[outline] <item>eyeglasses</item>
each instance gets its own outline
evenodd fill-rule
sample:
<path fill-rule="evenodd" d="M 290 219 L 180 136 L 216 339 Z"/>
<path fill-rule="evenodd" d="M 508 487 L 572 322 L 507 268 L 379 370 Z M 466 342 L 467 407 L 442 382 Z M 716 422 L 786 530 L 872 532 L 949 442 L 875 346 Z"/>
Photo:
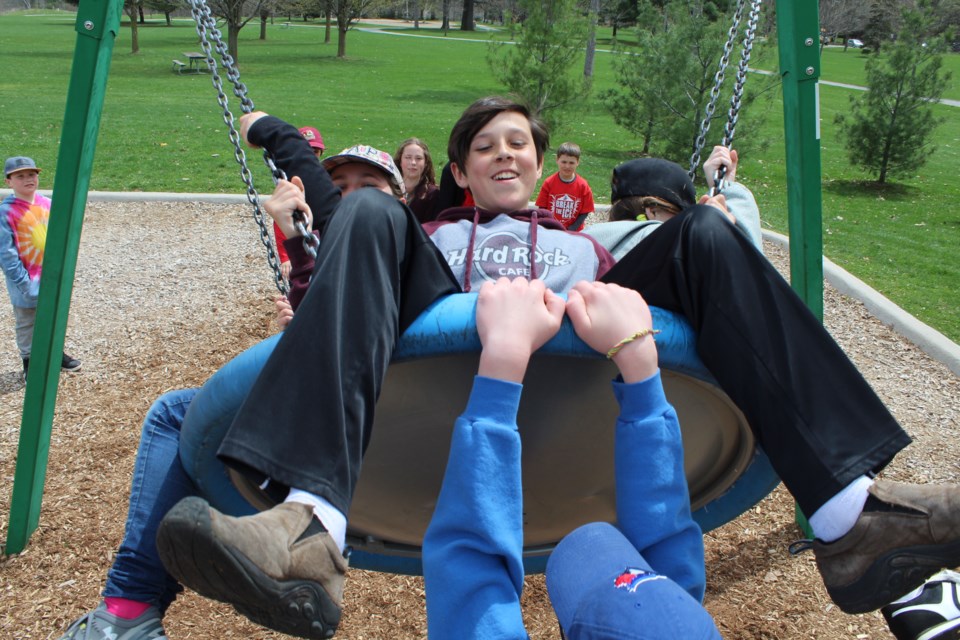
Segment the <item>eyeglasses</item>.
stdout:
<path fill-rule="evenodd" d="M 675 206 L 658 198 L 652 197 L 644 197 L 641 202 L 643 209 L 642 215 L 648 220 L 666 220 L 676 215 L 680 211 Z"/>

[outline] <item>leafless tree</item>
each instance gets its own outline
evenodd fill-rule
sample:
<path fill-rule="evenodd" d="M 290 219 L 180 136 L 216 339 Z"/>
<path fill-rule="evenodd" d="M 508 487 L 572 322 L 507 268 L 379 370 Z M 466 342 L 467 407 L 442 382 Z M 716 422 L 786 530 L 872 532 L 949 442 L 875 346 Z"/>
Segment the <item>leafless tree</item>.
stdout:
<path fill-rule="evenodd" d="M 819 7 L 819 13 L 821 32 L 823 36 L 821 40 L 821 48 L 828 41 L 832 41 L 839 36 L 844 36 L 844 46 L 846 46 L 847 36 L 860 33 L 864 30 L 869 19 L 871 3 L 860 0 L 820 0 Z"/>
<path fill-rule="evenodd" d="M 139 52 L 138 21 L 142 0 L 125 0 L 123 10 L 128 15 L 131 31 L 131 53 L 135 54 Z"/>
<path fill-rule="evenodd" d="M 346 57 L 346 41 L 347 33 L 352 25 L 370 10 L 377 2 L 377 0 L 335 0 L 335 10 L 338 32 L 338 42 L 337 57 L 342 58 Z"/>
<path fill-rule="evenodd" d="M 167 26 L 171 26 L 171 15 L 173 11 L 187 7 L 186 3 L 181 0 L 144 0 L 145 6 L 154 11 L 160 12 L 164 14 Z"/>
<path fill-rule="evenodd" d="M 238 61 L 238 39 L 239 31 L 253 18 L 260 15 L 260 10 L 264 0 L 208 0 L 208 5 L 214 15 L 223 19 L 227 25 L 227 45 L 228 51 L 235 61 Z"/>

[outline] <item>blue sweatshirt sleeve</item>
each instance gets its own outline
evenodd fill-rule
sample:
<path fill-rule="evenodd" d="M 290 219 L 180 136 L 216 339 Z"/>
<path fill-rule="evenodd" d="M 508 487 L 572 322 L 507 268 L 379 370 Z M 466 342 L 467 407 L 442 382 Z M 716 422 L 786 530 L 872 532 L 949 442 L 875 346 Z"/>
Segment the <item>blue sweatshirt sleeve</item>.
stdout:
<path fill-rule="evenodd" d="M 455 423 L 449 458 L 439 498 L 423 542 L 423 565 L 427 604 L 428 636 L 437 639 L 524 639 L 528 637 L 524 629 L 520 601 L 524 576 L 522 561 L 523 529 L 522 521 L 521 446 L 516 419 L 522 385 L 514 383 L 477 376 L 465 411 Z"/>
<path fill-rule="evenodd" d="M 618 526 L 626 537 L 657 572 L 670 578 L 700 602 L 703 598 L 705 587 L 704 550 L 701 530 L 692 518 L 683 460 L 682 440 L 676 412 L 665 396 L 659 372 L 646 380 L 631 384 L 614 381 L 614 392 L 621 409 L 615 432 L 615 471 Z"/>

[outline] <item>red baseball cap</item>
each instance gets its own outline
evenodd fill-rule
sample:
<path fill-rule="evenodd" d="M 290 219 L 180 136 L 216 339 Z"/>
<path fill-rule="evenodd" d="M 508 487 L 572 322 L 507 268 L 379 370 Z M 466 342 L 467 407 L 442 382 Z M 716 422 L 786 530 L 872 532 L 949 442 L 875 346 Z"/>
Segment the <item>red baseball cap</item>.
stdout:
<path fill-rule="evenodd" d="M 299 133 L 306 139 L 311 147 L 318 149 L 322 152 L 325 148 L 324 142 L 319 130 L 313 127 L 303 127 L 299 129 Z"/>

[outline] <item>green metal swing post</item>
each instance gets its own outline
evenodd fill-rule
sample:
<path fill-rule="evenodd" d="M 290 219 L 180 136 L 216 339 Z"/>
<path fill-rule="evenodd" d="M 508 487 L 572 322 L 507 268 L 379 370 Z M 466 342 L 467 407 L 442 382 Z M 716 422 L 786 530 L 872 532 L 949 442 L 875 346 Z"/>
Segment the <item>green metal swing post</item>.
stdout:
<path fill-rule="evenodd" d="M 72 291 L 84 212 L 113 45 L 119 29 L 122 6 L 122 0 L 85 0 L 79 4 L 75 28 L 78 34 L 62 130 L 43 267 L 30 367 L 25 396 L 5 553 L 12 554 L 22 551 L 39 521 L 60 370 L 61 357 Z"/>
<path fill-rule="evenodd" d="M 823 264 L 819 84 L 820 71 L 818 2 L 807 0 L 780 0 L 776 6 L 783 97 L 790 246 L 791 285 L 817 317 L 823 320 Z M 796 514 L 798 524 L 809 537 L 811 532 L 805 517 L 797 506 Z"/>

